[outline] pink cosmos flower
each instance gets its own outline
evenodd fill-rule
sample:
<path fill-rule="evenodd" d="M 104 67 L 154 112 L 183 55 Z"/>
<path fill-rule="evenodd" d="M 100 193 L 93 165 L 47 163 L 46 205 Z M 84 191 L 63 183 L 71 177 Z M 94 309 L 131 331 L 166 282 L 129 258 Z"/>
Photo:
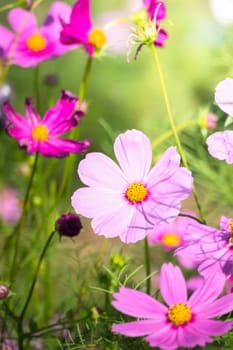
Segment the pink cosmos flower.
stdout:
<path fill-rule="evenodd" d="M 222 275 L 213 274 L 203 281 L 202 285 L 188 298 L 186 284 L 182 272 L 178 267 L 169 263 L 162 266 L 160 276 L 160 291 L 166 305 L 163 304 L 146 294 L 138 291 L 126 288 L 120 288 L 119 292 L 113 294 L 114 300 L 112 304 L 115 308 L 124 314 L 142 319 L 136 321 L 113 325 L 112 331 L 118 333 L 131 337 L 145 336 L 144 340 L 148 342 L 151 347 L 157 347 L 162 350 L 174 350 L 180 347 L 185 348 L 192 348 L 196 346 L 204 347 L 206 343 L 210 343 L 213 341 L 212 336 L 219 336 L 231 330 L 233 324 L 232 320 L 226 321 L 212 320 L 212 318 L 220 316 L 232 311 L 233 307 L 233 302 L 232 295 L 227 295 L 217 299 L 223 288 L 225 280 Z"/>
<path fill-rule="evenodd" d="M 57 1 L 59 2 L 53 2 L 43 25 L 39 28 L 34 14 L 21 8 L 16 8 L 10 11 L 8 15 L 8 20 L 12 30 L 11 31 L 0 24 L 0 58 L 6 59 L 10 59 L 12 64 L 15 64 L 24 67 L 36 66 L 41 62 L 50 58 L 64 54 L 69 48 L 60 42 L 60 32 L 62 28 L 60 19 L 66 20 L 70 17 L 71 8 L 66 3 Z"/>
<path fill-rule="evenodd" d="M 90 0 L 78 0 L 73 7 L 70 17 L 68 21 L 63 21 L 63 28 L 60 38 L 62 43 L 68 45 L 79 44 L 84 46 L 89 56 L 93 56 L 95 52 L 101 49 L 105 45 L 106 41 L 106 35 L 102 29 L 93 26 L 92 21 L 90 7 Z"/>
<path fill-rule="evenodd" d="M 228 278 L 233 272 L 233 219 L 222 215 L 220 222 L 220 229 L 201 224 L 194 220 L 190 220 L 190 223 L 187 227 L 184 238 L 186 243 L 185 245 L 177 249 L 176 254 L 188 258 L 193 258 L 198 261 L 199 266 L 198 267 L 200 274 L 205 276 L 214 271 L 223 273 Z"/>
<path fill-rule="evenodd" d="M 0 211 L 0 215 L 1 219 L 7 223 L 11 223 L 13 224 L 17 222 L 20 216 L 21 212 L 21 210 L 18 195 L 16 191 L 12 188 L 8 186 L 4 186 L 6 187 L 3 187 L 0 193 L 0 204 L 1 202 Z"/>
<path fill-rule="evenodd" d="M 131 130 L 119 135 L 114 144 L 114 148 L 115 154 L 120 166 L 115 163 L 108 157 L 101 153 L 90 153 L 79 163 L 78 172 L 81 180 L 87 187 L 79 189 L 72 195 L 72 205 L 77 213 L 93 219 L 92 224 L 93 229 L 96 234 L 111 237 L 119 236 L 122 241 L 128 243 L 132 243 L 142 239 L 150 232 L 155 224 L 162 224 L 173 221 L 178 214 L 180 209 L 180 201 L 188 197 L 192 189 L 192 178 L 191 174 L 187 169 L 180 167 L 180 158 L 175 147 L 170 147 L 161 157 L 155 166 L 149 171 L 152 158 L 152 151 L 149 139 L 141 132 L 137 130 Z"/>
<path fill-rule="evenodd" d="M 233 164 L 233 131 L 229 130 L 224 130 L 226 131 L 218 132 L 214 133 L 207 138 L 206 142 L 208 146 L 208 150 L 211 155 L 216 158 L 220 160 L 225 160 L 227 164 Z M 215 101 L 220 108 L 226 113 L 233 117 L 233 95 L 232 91 L 233 87 L 233 78 L 227 78 L 222 81 L 216 86 L 215 95 Z"/>
<path fill-rule="evenodd" d="M 186 229 L 190 222 L 190 217 L 181 216 L 171 223 L 166 224 L 162 225 L 155 225 L 151 232 L 148 236 L 148 241 L 149 245 L 160 244 L 165 251 L 169 251 L 184 245 L 185 243 L 184 236 Z M 190 257 L 188 258 L 183 258 L 182 256 L 178 256 L 180 264 L 189 269 L 195 268 L 196 264 L 195 260 Z M 187 215 L 191 215 L 195 217 L 195 213 L 190 212 L 186 212 Z"/>
<path fill-rule="evenodd" d="M 75 110 L 78 101 L 77 97 L 66 91 L 62 91 L 61 96 L 53 107 L 49 108 L 42 120 L 39 115 L 33 108 L 33 103 L 31 98 L 26 99 L 25 110 L 26 108 L 26 118 L 14 111 L 14 110 L 8 102 L 5 103 L 4 108 L 8 123 L 6 126 L 7 131 L 10 136 L 16 139 L 20 147 L 26 148 L 28 155 L 37 152 L 45 156 L 58 157 L 63 157 L 69 155 L 69 153 L 77 153 L 86 151 L 90 145 L 90 141 L 86 139 L 82 141 L 76 141 L 60 138 L 60 135 L 69 131 L 76 126 L 83 115 L 82 112 Z"/>

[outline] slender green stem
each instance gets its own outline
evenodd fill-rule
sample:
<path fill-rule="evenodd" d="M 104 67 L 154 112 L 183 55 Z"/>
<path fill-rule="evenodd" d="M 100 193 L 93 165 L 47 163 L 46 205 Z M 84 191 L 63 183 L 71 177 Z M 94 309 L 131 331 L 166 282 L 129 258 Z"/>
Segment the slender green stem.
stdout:
<path fill-rule="evenodd" d="M 88 57 L 85 68 L 82 80 L 80 86 L 78 95 L 79 99 L 79 103 L 78 107 L 80 107 L 81 104 L 85 98 L 87 92 L 87 88 L 88 86 L 91 69 L 93 59 L 91 58 L 93 57 Z"/>
<path fill-rule="evenodd" d="M 53 231 L 50 235 L 41 253 L 37 266 L 28 295 L 22 310 L 19 317 L 18 324 L 18 340 L 19 350 L 23 350 L 23 341 L 24 337 L 23 332 L 23 324 L 24 316 L 26 312 L 28 306 L 32 297 L 35 286 L 39 273 L 42 261 L 43 261 L 45 254 L 53 238 L 56 233 L 56 231 Z"/>
<path fill-rule="evenodd" d="M 25 197 L 23 204 L 22 212 L 18 223 L 14 231 L 15 233 L 15 246 L 13 260 L 10 273 L 10 279 L 11 283 L 14 280 L 16 269 L 18 254 L 20 241 L 22 228 L 24 221 L 26 213 L 27 206 L 30 195 L 31 189 L 32 189 L 33 181 L 37 166 L 38 162 L 39 153 L 36 153 L 33 166 L 32 169 L 30 178 L 28 184 Z"/>
<path fill-rule="evenodd" d="M 152 149 L 154 149 L 164 141 L 173 136 L 173 132 L 172 130 L 168 130 L 168 131 L 164 133 L 159 137 L 152 141 Z M 198 123 L 197 122 L 196 120 L 193 121 L 189 121 L 177 126 L 176 129 L 177 132 L 183 131 L 184 130 Z"/>
<path fill-rule="evenodd" d="M 78 103 L 78 107 L 79 109 L 81 105 L 85 98 L 87 91 L 90 75 L 92 64 L 93 59 L 92 57 L 88 57 L 85 68 L 82 80 L 80 86 L 78 95 L 79 99 Z M 67 194 L 70 189 L 71 185 L 71 181 L 68 181 L 68 177 L 69 177 L 74 165 L 74 157 L 69 157 L 66 161 L 66 163 L 63 175 L 57 196 L 57 200 L 59 199 L 62 194 L 64 194 L 64 191 L 66 185 L 67 187 Z M 77 128 L 74 128 L 71 132 L 70 136 L 74 139 L 77 133 Z"/>
<path fill-rule="evenodd" d="M 146 288 L 147 294 L 150 294 L 151 292 L 151 277 L 149 277 L 151 274 L 150 258 L 149 251 L 148 239 L 149 238 L 145 237 L 144 242 L 144 248 L 145 264 L 145 268 L 146 276 L 148 277 L 146 281 Z"/>
<path fill-rule="evenodd" d="M 158 73 L 163 96 L 167 113 L 170 126 L 176 142 L 179 154 L 180 154 L 183 165 L 188 169 L 189 169 L 189 167 L 179 138 L 174 121 L 169 101 L 166 87 L 160 62 L 155 46 L 153 44 L 150 46 L 152 53 L 157 69 Z M 193 186 L 193 194 L 199 214 L 200 218 L 204 224 L 205 220 L 202 211 L 201 206 L 199 202 L 196 189 L 194 185 Z"/>

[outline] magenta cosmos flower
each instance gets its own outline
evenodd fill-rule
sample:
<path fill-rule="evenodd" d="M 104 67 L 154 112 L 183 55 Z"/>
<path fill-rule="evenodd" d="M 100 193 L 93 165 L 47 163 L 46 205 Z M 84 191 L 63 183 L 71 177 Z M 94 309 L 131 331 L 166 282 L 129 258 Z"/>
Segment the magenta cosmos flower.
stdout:
<path fill-rule="evenodd" d="M 7 102 L 5 103 L 4 108 L 7 119 L 6 128 L 9 135 L 15 139 L 16 139 L 20 147 L 26 148 L 28 154 L 32 154 L 38 152 L 44 156 L 61 157 L 67 156 L 70 153 L 77 153 L 86 151 L 90 145 L 90 140 L 76 141 L 60 138 L 60 135 L 69 131 L 77 125 L 83 113 L 75 110 L 78 99 L 70 93 L 66 91 L 63 91 L 60 98 L 54 106 L 48 109 L 43 119 L 41 119 L 38 113 L 34 110 L 32 100 L 31 98 L 26 99 L 25 110 L 26 108 L 26 116 L 25 118 L 13 110 L 12 106 Z"/>
<path fill-rule="evenodd" d="M 79 163 L 78 172 L 81 180 L 87 187 L 79 189 L 72 195 L 72 204 L 77 213 L 93 219 L 92 224 L 93 229 L 96 234 L 111 237 L 119 236 L 122 241 L 128 243 L 132 243 L 142 239 L 149 233 L 155 224 L 171 222 L 178 215 L 180 208 L 180 201 L 188 197 L 192 189 L 192 184 L 193 180 L 191 174 L 187 169 L 180 167 L 180 158 L 175 147 L 170 147 L 162 156 L 156 165 L 149 171 L 152 158 L 152 153 L 150 141 L 143 133 L 137 130 L 130 130 L 122 134 L 120 134 L 115 141 L 114 148 L 115 154 L 120 166 L 115 163 L 109 158 L 101 153 L 90 153 Z"/>
<path fill-rule="evenodd" d="M 225 160 L 228 165 L 233 163 L 233 130 L 224 130 L 226 131 L 218 132 L 214 133 L 207 138 L 206 142 L 208 146 L 208 150 L 211 155 L 216 158 L 220 160 Z M 216 86 L 215 95 L 215 101 L 219 108 L 223 111 L 233 117 L 233 78 L 227 78 L 222 81 Z"/>
<path fill-rule="evenodd" d="M 12 64 L 15 64 L 24 67 L 36 66 L 41 62 L 50 58 L 64 54 L 69 48 L 60 42 L 60 32 L 62 28 L 61 19 L 66 20 L 70 17 L 71 8 L 66 3 L 60 2 L 53 2 L 46 18 L 42 26 L 39 29 L 36 18 L 33 13 L 20 8 L 16 8 L 10 11 L 8 15 L 8 20 L 11 27 L 12 31 L 0 25 L 0 58 L 6 59 L 10 59 Z"/>
<path fill-rule="evenodd" d="M 111 303 L 115 308 L 125 314 L 142 319 L 137 321 L 113 325 L 112 331 L 118 333 L 131 337 L 145 336 L 144 340 L 148 342 L 151 347 L 157 347 L 163 350 L 174 350 L 180 347 L 185 348 L 192 348 L 196 346 L 202 346 L 213 341 L 210 337 L 222 335 L 227 332 L 232 328 L 233 320 L 228 321 L 212 320 L 212 318 L 221 316 L 233 310 L 233 300 L 231 295 L 227 295 L 217 299 L 218 295 L 222 292 L 225 280 L 222 275 L 213 274 L 206 279 L 198 289 L 188 298 L 186 284 L 182 273 L 180 269 L 170 263 L 162 265 L 160 276 L 160 291 L 166 305 L 163 304 L 146 294 L 138 291 L 126 288 L 120 288 L 120 292 L 112 294 L 115 300 Z"/>
<path fill-rule="evenodd" d="M 93 56 L 95 52 L 101 49 L 105 45 L 106 41 L 106 35 L 102 29 L 93 26 L 92 21 L 90 9 L 90 0 L 78 0 L 73 7 L 70 17 L 69 21 L 63 21 L 63 28 L 60 38 L 62 43 L 68 45 L 79 44 L 84 46 L 89 56 Z"/>
<path fill-rule="evenodd" d="M 233 219 L 222 215 L 220 222 L 220 229 L 201 224 L 194 220 L 190 220 L 190 223 L 187 227 L 185 233 L 185 245 L 177 249 L 176 254 L 188 259 L 193 258 L 199 262 L 198 269 L 201 275 L 207 275 L 214 271 L 224 273 L 228 278 L 233 272 Z"/>
<path fill-rule="evenodd" d="M 164 20 L 166 17 L 166 8 L 164 2 L 160 1 L 150 0 L 143 0 L 143 3 L 149 16 L 151 21 L 154 22 L 156 31 L 157 33 L 156 37 L 154 41 L 154 45 L 163 47 L 168 37 L 167 33 L 160 25 L 160 21 Z"/>

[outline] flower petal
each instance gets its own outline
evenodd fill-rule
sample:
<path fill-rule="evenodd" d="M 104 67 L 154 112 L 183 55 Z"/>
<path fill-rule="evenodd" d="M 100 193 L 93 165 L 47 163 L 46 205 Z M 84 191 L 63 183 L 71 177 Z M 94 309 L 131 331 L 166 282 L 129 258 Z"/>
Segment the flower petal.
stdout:
<path fill-rule="evenodd" d="M 10 47 L 13 41 L 15 36 L 14 35 L 12 32 L 0 24 L 0 35 L 1 39 L 0 48 L 0 58 L 7 58 L 8 56 Z"/>
<path fill-rule="evenodd" d="M 56 133 L 56 129 L 60 124 L 62 122 L 72 119 L 73 114 L 75 111 L 75 107 L 78 101 L 77 97 L 72 94 L 68 91 L 63 90 L 60 97 L 54 106 L 48 109 L 43 119 L 43 123 L 52 131 Z M 76 123 L 74 119 L 74 126 L 78 124 Z"/>
<path fill-rule="evenodd" d="M 112 294 L 115 300 L 111 303 L 117 310 L 127 315 L 136 317 L 145 318 L 149 318 L 155 320 L 166 321 L 167 308 L 162 304 L 150 296 L 142 292 L 127 288 L 120 288 L 119 292 Z"/>
<path fill-rule="evenodd" d="M 210 275 L 205 279 L 203 281 L 200 287 L 197 288 L 190 298 L 188 304 L 189 304 L 191 308 L 195 309 L 196 305 L 198 305 L 197 307 L 207 304 L 212 301 L 215 300 L 222 291 L 225 283 L 226 278 L 223 274 L 213 273 Z"/>
<path fill-rule="evenodd" d="M 212 342 L 211 337 L 210 339 L 208 335 L 197 333 L 194 328 L 190 327 L 193 324 L 192 323 L 188 324 L 183 327 L 178 327 L 177 332 L 177 342 L 179 347 L 186 348 L 192 348 L 198 345 L 202 347 L 205 346 L 206 343 L 211 342 Z"/>
<path fill-rule="evenodd" d="M 25 10 L 20 7 L 19 7 L 9 11 L 8 16 L 8 21 L 15 32 L 19 32 L 18 31 L 22 32 L 30 28 L 32 32 L 37 30 L 37 21 L 35 15 L 31 12 Z"/>
<path fill-rule="evenodd" d="M 21 130 L 25 127 L 30 127 L 28 124 L 27 120 L 24 117 L 17 113 L 15 111 L 12 107 L 9 102 L 5 102 L 4 105 L 4 111 L 8 121 L 13 125 L 12 126 Z M 8 128 L 8 126 L 10 127 L 11 125 L 7 125 Z"/>
<path fill-rule="evenodd" d="M 179 267 L 175 266 L 170 263 L 164 263 L 161 268 L 160 277 L 160 291 L 163 298 L 168 305 L 169 306 L 171 306 L 177 303 L 186 303 L 187 301 L 187 289 L 185 280 L 183 275 Z"/>
<path fill-rule="evenodd" d="M 39 124 L 41 121 L 39 114 L 35 111 L 32 98 L 27 98 L 25 103 L 26 117 L 29 125 L 33 127 Z"/>
<path fill-rule="evenodd" d="M 215 301 L 208 304 L 206 304 L 198 309 L 198 319 L 209 318 L 218 317 L 228 313 L 228 312 L 232 312 L 233 308 L 233 302 L 232 293 L 229 294 L 224 296 Z"/>
<path fill-rule="evenodd" d="M 76 212 L 80 214 L 89 218 L 99 217 L 103 220 L 105 215 L 110 214 L 114 211 L 122 208 L 126 211 L 129 207 L 126 202 L 122 201 L 121 195 L 119 193 L 101 188 L 81 188 L 75 191 L 71 199 L 72 201 L 72 205 Z M 112 231 L 114 228 L 112 226 Z M 122 216 L 125 217 L 126 215 Z"/>
<path fill-rule="evenodd" d="M 58 150 L 66 152 L 67 154 L 72 153 L 81 153 L 87 151 L 90 146 L 90 141 L 88 140 L 77 141 L 66 139 L 53 138 L 49 138 L 46 143 L 47 143 L 47 147 L 48 146 L 56 147 Z"/>
<path fill-rule="evenodd" d="M 93 187 L 97 187 L 115 190 L 120 194 L 121 192 L 122 201 L 124 198 L 124 192 L 127 188 L 128 184 L 125 178 L 125 176 L 115 162 L 114 162 L 108 157 L 101 153 L 94 152 L 86 155 L 85 159 L 79 163 L 78 172 L 79 176 L 81 180 L 85 185 Z"/>
<path fill-rule="evenodd" d="M 167 324 L 155 333 L 144 338 L 149 343 L 151 347 L 157 347 L 162 350 L 175 350 L 178 348 L 176 336 L 177 332 L 177 330 L 171 327 L 173 326 L 169 323 L 167 323 Z"/>
<path fill-rule="evenodd" d="M 230 331 L 233 325 L 233 321 L 232 320 L 228 321 L 210 320 L 196 320 L 196 322 L 189 325 L 190 328 L 198 334 L 202 335 L 213 336 L 219 336 Z"/>
<path fill-rule="evenodd" d="M 165 325 L 165 321 L 157 320 L 140 320 L 138 321 L 119 324 L 116 324 L 112 326 L 112 330 L 113 332 L 122 334 L 126 336 L 132 337 L 143 336 L 150 334 L 156 333 L 158 331 Z"/>
<path fill-rule="evenodd" d="M 149 140 L 141 131 L 135 130 L 127 130 L 124 134 L 120 134 L 116 139 L 114 146 L 114 151 L 117 159 L 123 171 L 127 177 L 130 182 L 134 182 L 138 181 L 142 182 L 145 181 L 148 172 L 151 164 L 152 155 L 151 144 Z"/>
<path fill-rule="evenodd" d="M 218 83 L 215 90 L 215 101 L 221 110 L 230 115 L 233 116 L 233 79 L 231 78 L 226 78 L 226 79 Z"/>
<path fill-rule="evenodd" d="M 220 160 L 225 160 L 227 164 L 232 164 L 233 162 L 233 131 L 229 130 L 226 130 L 222 132 L 218 132 L 214 133 L 207 138 L 206 142 L 208 146 L 208 150 L 211 155 L 216 158 Z"/>

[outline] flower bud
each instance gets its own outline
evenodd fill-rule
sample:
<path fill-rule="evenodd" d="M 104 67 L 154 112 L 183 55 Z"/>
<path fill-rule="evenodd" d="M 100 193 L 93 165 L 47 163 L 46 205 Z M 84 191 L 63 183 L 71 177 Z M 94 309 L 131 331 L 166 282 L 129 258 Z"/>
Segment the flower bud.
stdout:
<path fill-rule="evenodd" d="M 4 299 L 8 296 L 9 292 L 9 288 L 8 286 L 4 284 L 0 284 L 0 299 Z"/>
<path fill-rule="evenodd" d="M 82 224 L 81 223 L 80 218 L 77 214 L 71 213 L 67 213 L 69 214 L 64 214 L 56 221 L 55 226 L 56 231 L 58 232 L 60 236 L 74 237 L 75 236 L 79 235 L 80 232 L 82 228 Z"/>

